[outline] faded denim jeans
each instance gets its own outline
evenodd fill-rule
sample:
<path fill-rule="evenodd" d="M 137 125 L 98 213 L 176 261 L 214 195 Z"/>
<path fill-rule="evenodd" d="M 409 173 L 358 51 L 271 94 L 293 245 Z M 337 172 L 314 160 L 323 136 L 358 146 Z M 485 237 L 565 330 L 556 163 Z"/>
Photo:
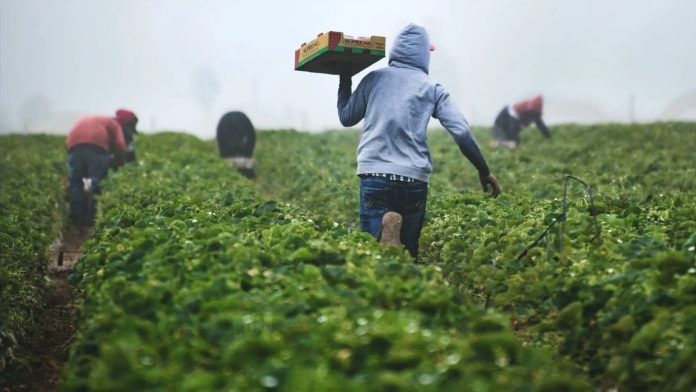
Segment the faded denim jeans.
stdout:
<path fill-rule="evenodd" d="M 381 231 L 383 215 L 390 210 L 402 214 L 403 220 L 400 237 L 401 242 L 416 260 L 418 253 L 418 243 L 423 225 L 425 215 L 428 189 L 428 183 L 421 181 L 409 182 L 390 179 L 378 176 L 362 175 L 360 185 L 360 217 L 361 231 L 370 233 L 379 240 Z"/>
<path fill-rule="evenodd" d="M 72 147 L 68 153 L 68 172 L 70 191 L 70 218 L 73 222 L 83 224 L 90 224 L 93 222 L 95 213 L 95 203 L 87 203 L 85 196 L 85 186 L 83 182 L 83 178 L 87 178 L 91 180 L 91 187 L 90 191 L 94 194 L 99 194 L 99 182 L 106 176 L 109 167 L 110 159 L 109 154 L 104 150 L 97 146 L 82 144 Z"/>

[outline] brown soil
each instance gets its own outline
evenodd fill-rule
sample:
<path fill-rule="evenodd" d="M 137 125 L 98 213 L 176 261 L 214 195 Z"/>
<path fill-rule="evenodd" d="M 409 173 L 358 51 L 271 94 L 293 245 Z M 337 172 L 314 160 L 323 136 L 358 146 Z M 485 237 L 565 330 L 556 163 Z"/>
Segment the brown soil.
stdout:
<path fill-rule="evenodd" d="M 41 392 L 55 391 L 59 390 L 63 371 L 69 358 L 69 348 L 76 332 L 75 315 L 76 306 L 74 302 L 77 293 L 67 280 L 68 275 L 82 252 L 82 243 L 90 236 L 91 232 L 69 229 L 55 241 L 48 253 L 51 260 L 48 277 L 50 281 L 46 284 L 43 300 L 46 307 L 38 317 L 38 329 L 22 343 L 21 341 L 16 353 L 16 359 L 7 369 L 11 376 L 8 385 L 0 388 L 0 392 L 36 391 Z"/>

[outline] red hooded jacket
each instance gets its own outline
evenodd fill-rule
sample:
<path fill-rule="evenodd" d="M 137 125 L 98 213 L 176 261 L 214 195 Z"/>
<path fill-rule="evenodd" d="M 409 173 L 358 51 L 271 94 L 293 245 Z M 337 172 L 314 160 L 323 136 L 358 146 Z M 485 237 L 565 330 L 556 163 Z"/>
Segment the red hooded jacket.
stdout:
<path fill-rule="evenodd" d="M 69 133 L 67 139 L 66 146 L 69 151 L 73 146 L 80 144 L 90 144 L 102 147 L 105 151 L 113 153 L 118 156 L 123 156 L 126 152 L 126 145 L 121 127 L 115 119 L 107 116 L 85 116 L 79 120 Z"/>
<path fill-rule="evenodd" d="M 542 96 L 537 96 L 532 99 L 516 103 L 512 106 L 517 115 L 519 120 L 523 126 L 528 126 L 532 121 L 536 121 L 536 119 L 541 117 L 542 113 L 543 104 L 543 100 Z"/>

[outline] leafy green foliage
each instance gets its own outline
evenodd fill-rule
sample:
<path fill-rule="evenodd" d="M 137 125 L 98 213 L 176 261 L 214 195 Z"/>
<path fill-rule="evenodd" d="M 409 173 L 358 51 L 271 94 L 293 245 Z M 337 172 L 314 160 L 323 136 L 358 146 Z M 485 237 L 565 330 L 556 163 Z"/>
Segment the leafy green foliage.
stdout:
<path fill-rule="evenodd" d="M 359 180 L 355 173 L 357 163 L 355 153 L 359 135 L 354 132 L 330 132 L 319 135 L 290 131 L 269 131 L 260 133 L 256 156 L 258 177 L 257 184 L 268 197 L 291 201 L 295 204 L 306 207 L 318 213 L 348 224 L 352 227 L 357 227 L 358 207 L 357 190 L 359 186 Z"/>
<path fill-rule="evenodd" d="M 217 158 L 212 145 L 181 134 L 142 135 L 137 144 L 144 163 L 122 169 L 105 183 L 97 229 L 71 279 L 82 289 L 84 300 L 79 314 L 80 332 L 73 347 L 64 385 L 66 390 L 409 390 L 588 390 L 588 386 L 569 366 L 543 350 L 523 346 L 515 337 L 505 316 L 470 305 L 470 301 L 445 283 L 440 266 L 414 264 L 404 250 L 380 247 L 373 238 L 325 216 L 289 204 L 262 199 L 253 185 Z"/>
<path fill-rule="evenodd" d="M 65 168 L 64 138 L 44 135 L 23 136 L 19 135 L 5 135 L 0 137 L 0 263 L 0 375 L 11 358 L 16 346 L 35 325 L 34 315 L 42 309 L 41 296 L 45 283 L 47 268 L 46 249 L 53 240 L 59 229 L 63 211 L 61 182 Z"/>
<path fill-rule="evenodd" d="M 563 126 L 554 128 L 554 139 L 547 141 L 531 131 L 523 135 L 523 145 L 516 151 L 488 151 L 488 132 L 477 131 L 477 136 L 505 193 L 495 200 L 480 192 L 477 176 L 445 131 L 432 131 L 429 137 L 435 168 L 430 187 L 428 212 L 421 240 L 421 263 L 413 263 L 403 250 L 381 247 L 370 236 L 357 232 L 358 180 L 355 174 L 356 131 L 332 132 L 314 135 L 288 131 L 261 132 L 257 140 L 257 183 L 244 179 L 217 158 L 214 144 L 179 134 L 142 135 L 137 144 L 143 165 L 126 167 L 105 181 L 97 230 L 71 279 L 83 291 L 79 334 L 73 347 L 65 383 L 66 390 L 588 390 L 690 391 L 696 384 L 696 208 L 693 124 L 663 123 L 642 125 Z M 594 185 L 595 207 L 603 235 L 595 241 L 589 201 L 581 186 L 571 185 L 563 239 L 556 229 L 518 261 L 517 256 L 560 214 L 563 173 L 575 174 Z M 3 203 L 19 196 L 39 212 L 47 194 L 2 190 Z M 13 282 L 30 282 L 36 274 L 12 275 Z M 24 265 L 7 269 L 0 278 L 21 272 Z M 44 250 L 48 240 L 37 238 L 30 244 Z M 8 229 L 8 233 L 34 233 L 37 229 Z M 56 208 L 48 208 L 40 216 L 54 215 Z M 17 234 L 11 238 L 34 238 L 29 234 Z M 55 178 L 36 179 L 41 186 Z M 36 154 L 30 166 L 45 158 Z M 16 170 L 4 162 L 3 171 Z"/>
<path fill-rule="evenodd" d="M 694 312 L 696 277 L 694 250 L 696 245 L 696 168 L 693 152 L 696 148 L 694 124 L 664 123 L 643 125 L 555 126 L 553 139 L 548 142 L 533 132 L 524 135 L 522 146 L 516 151 L 486 149 L 490 136 L 482 130 L 476 134 L 505 193 L 495 200 L 480 193 L 476 174 L 444 131 L 432 131 L 429 139 L 435 167 L 430 188 L 428 213 L 421 241 L 421 261 L 441 267 L 447 282 L 462 296 L 482 305 L 486 304 L 508 314 L 519 338 L 529 344 L 550 348 L 576 362 L 598 387 L 637 390 L 690 390 L 696 385 Z M 326 162 L 353 159 L 358 134 L 343 132 L 302 137 L 298 147 L 286 138 L 282 144 L 274 143 L 275 134 L 261 134 L 259 162 L 287 162 L 274 170 L 282 189 L 292 186 L 286 178 L 299 171 L 315 181 L 311 191 L 296 198 L 308 208 L 344 214 L 344 221 L 357 220 L 357 185 L 345 194 L 342 184 L 355 176 L 353 170 L 332 170 L 330 175 L 325 174 Z M 561 180 L 564 173 L 573 173 L 595 186 L 596 206 L 603 237 L 594 242 L 589 200 L 580 186 L 571 186 L 563 252 L 557 252 L 558 231 L 553 229 L 547 238 L 518 262 L 515 257 L 542 232 L 560 212 Z M 311 156 L 329 145 L 334 154 L 320 159 L 300 158 L 301 166 L 293 166 L 293 155 L 305 150 Z M 344 193 L 342 201 L 315 200 L 314 194 L 338 195 Z M 353 199 L 349 209 L 345 198 Z"/>

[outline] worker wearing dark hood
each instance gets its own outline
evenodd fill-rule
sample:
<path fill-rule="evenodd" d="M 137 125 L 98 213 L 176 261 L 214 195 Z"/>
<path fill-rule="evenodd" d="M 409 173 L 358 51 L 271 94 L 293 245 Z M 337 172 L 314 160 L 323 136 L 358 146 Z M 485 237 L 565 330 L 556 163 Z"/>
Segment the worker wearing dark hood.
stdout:
<path fill-rule="evenodd" d="M 236 168 L 243 175 L 251 179 L 255 178 L 253 152 L 256 140 L 256 132 L 250 120 L 243 112 L 237 111 L 232 111 L 225 114 L 220 120 L 217 127 L 217 139 L 219 151 L 222 158 L 232 166 Z"/>
<path fill-rule="evenodd" d="M 404 245 L 415 259 L 418 253 L 418 242 L 425 214 L 429 176 L 432 170 L 432 162 L 426 138 L 427 125 L 431 117 L 437 118 L 452 136 L 463 154 L 476 168 L 484 191 L 490 184 L 494 198 L 501 192 L 496 178 L 492 175 L 467 122 L 446 90 L 428 77 L 430 53 L 434 49 L 424 28 L 410 23 L 399 34 L 390 53 L 389 66 L 369 73 L 351 94 L 352 81 L 350 75 L 341 75 L 338 93 L 338 115 L 343 126 L 352 126 L 365 119 L 357 153 L 357 174 L 361 177 L 360 204 L 361 230 L 370 233 L 384 243 Z"/>

